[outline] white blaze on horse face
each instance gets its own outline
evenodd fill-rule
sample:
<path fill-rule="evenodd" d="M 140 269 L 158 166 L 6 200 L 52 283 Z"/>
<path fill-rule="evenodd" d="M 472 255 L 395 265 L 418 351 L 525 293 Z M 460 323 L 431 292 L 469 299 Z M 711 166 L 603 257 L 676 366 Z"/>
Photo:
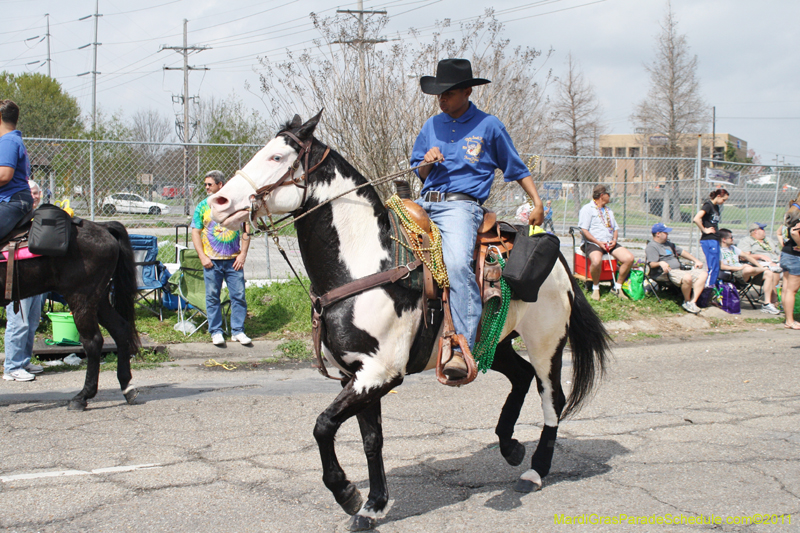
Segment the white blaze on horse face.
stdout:
<path fill-rule="evenodd" d="M 251 206 L 251 198 L 255 193 L 253 186 L 260 188 L 279 181 L 297 158 L 297 153 L 286 141 L 285 136 L 279 136 L 273 139 L 246 164 L 242 171 L 254 183 L 250 183 L 243 176 L 238 174 L 231 178 L 221 190 L 209 199 L 213 219 L 224 226 L 237 229 L 244 220 L 244 215 Z M 270 213 L 278 215 L 299 209 L 303 196 L 302 190 L 290 182 L 285 186 L 279 187 L 265 198 L 265 206 Z M 295 173 L 296 178 L 302 176 L 303 172 L 301 164 Z M 265 211 L 256 213 L 256 217 L 267 215 Z"/>
<path fill-rule="evenodd" d="M 365 198 L 358 196 L 355 191 L 331 202 L 333 224 L 339 237 L 339 258 L 347 267 L 354 280 L 380 271 L 381 262 L 389 258 L 389 253 L 381 248 L 380 230 L 373 206 Z M 328 184 L 318 184 L 308 194 L 320 202 L 322 202 L 355 188 L 355 182 L 342 176 L 337 170 L 334 179 Z"/>

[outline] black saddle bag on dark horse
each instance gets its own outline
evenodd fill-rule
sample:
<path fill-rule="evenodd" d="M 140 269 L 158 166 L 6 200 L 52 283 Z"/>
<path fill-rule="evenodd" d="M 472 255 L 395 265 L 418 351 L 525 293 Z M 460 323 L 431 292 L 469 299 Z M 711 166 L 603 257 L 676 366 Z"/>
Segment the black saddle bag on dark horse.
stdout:
<path fill-rule="evenodd" d="M 560 242 L 557 236 L 547 233 L 539 233 L 532 236 L 527 235 L 528 228 L 526 226 L 524 231 L 517 232 L 512 249 L 502 275 L 512 290 L 512 296 L 526 302 L 537 302 L 539 289 L 552 270 L 558 258 L 560 251 Z"/>
<path fill-rule="evenodd" d="M 62 209 L 51 204 L 44 204 L 35 210 L 28 240 L 28 247 L 31 253 L 47 256 L 63 256 L 67 253 L 72 231 L 72 217 Z"/>

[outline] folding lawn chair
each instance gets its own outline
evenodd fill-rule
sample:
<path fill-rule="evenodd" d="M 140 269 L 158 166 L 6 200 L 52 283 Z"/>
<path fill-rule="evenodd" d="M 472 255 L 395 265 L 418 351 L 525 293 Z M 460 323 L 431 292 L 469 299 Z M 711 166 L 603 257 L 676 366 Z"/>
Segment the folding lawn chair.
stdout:
<path fill-rule="evenodd" d="M 136 302 L 139 306 L 148 310 L 163 320 L 162 292 L 164 288 L 164 279 L 165 266 L 157 260 L 158 252 L 157 236 L 130 234 L 129 238 L 133 249 L 136 268 L 137 293 Z"/>
<path fill-rule="evenodd" d="M 206 304 L 206 295 L 203 268 L 197 253 L 194 249 L 177 246 L 179 268 L 169 279 L 170 292 L 177 295 L 178 312 L 180 329 L 186 336 L 191 336 L 208 322 Z M 227 291 L 223 291 L 220 297 L 223 322 L 223 328 L 229 333 L 230 300 Z M 203 321 L 195 327 L 193 320 L 200 317 Z"/>

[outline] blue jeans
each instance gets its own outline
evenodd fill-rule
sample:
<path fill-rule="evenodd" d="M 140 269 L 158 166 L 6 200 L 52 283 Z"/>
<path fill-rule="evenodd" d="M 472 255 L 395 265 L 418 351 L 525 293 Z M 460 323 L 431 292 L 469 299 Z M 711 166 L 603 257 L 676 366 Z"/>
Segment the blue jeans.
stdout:
<path fill-rule="evenodd" d="M 33 204 L 33 200 L 30 191 L 22 191 L 13 195 L 8 202 L 0 202 L 0 240 L 7 235 L 25 215 L 29 213 Z"/>
<path fill-rule="evenodd" d="M 204 278 L 206 289 L 206 302 L 208 322 L 208 329 L 210 334 L 223 333 L 223 324 L 220 306 L 220 295 L 223 278 L 227 285 L 231 301 L 231 331 L 232 335 L 244 332 L 244 323 L 247 312 L 247 305 L 245 297 L 245 289 L 244 270 L 233 270 L 234 259 L 229 260 L 212 260 L 212 268 L 204 269 Z"/>
<path fill-rule="evenodd" d="M 42 294 L 20 300 L 20 313 L 14 313 L 14 306 L 13 302 L 6 306 L 7 325 L 5 332 L 5 360 L 4 369 L 6 374 L 27 366 L 30 362 L 36 330 L 39 325 L 42 307 Z"/>
<path fill-rule="evenodd" d="M 471 349 L 473 348 L 482 310 L 482 303 L 472 264 L 477 232 L 483 219 L 483 210 L 477 203 L 469 201 L 429 202 L 418 199 L 417 203 L 427 212 L 442 234 L 443 246 L 443 256 L 450 283 L 450 306 L 456 333 L 464 335 Z"/>
<path fill-rule="evenodd" d="M 720 269 L 720 242 L 712 239 L 702 240 L 701 239 L 700 244 L 706 259 L 707 267 L 709 274 L 706 283 L 706 287 L 712 287 L 716 285 Z"/>

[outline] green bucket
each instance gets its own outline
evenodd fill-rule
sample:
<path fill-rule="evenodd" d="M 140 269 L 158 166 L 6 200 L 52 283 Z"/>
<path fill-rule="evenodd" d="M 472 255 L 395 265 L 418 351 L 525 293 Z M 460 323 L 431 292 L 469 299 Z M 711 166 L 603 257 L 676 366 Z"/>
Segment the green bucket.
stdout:
<path fill-rule="evenodd" d="M 75 325 L 74 319 L 71 313 L 65 312 L 51 312 L 47 314 L 52 323 L 53 331 L 53 340 L 58 343 L 64 340 L 79 343 L 79 334 Z"/>

